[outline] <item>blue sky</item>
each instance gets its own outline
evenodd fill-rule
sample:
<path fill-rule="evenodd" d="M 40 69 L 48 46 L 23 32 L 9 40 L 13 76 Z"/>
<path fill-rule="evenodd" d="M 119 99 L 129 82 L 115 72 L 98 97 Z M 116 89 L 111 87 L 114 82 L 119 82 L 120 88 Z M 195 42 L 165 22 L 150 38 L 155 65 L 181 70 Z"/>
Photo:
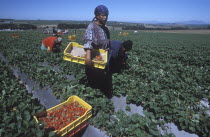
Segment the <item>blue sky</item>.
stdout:
<path fill-rule="evenodd" d="M 108 20 L 113 21 L 129 21 L 134 22 L 148 21 L 171 22 L 193 20 L 203 21 L 209 23 L 210 23 L 210 0 L 0 0 L 0 18 L 15 19 L 24 19 L 35 20 L 39 19 L 44 20 L 86 20 L 90 21 L 94 16 L 94 10 L 96 6 L 100 5 L 104 5 L 108 7 L 110 13 Z"/>

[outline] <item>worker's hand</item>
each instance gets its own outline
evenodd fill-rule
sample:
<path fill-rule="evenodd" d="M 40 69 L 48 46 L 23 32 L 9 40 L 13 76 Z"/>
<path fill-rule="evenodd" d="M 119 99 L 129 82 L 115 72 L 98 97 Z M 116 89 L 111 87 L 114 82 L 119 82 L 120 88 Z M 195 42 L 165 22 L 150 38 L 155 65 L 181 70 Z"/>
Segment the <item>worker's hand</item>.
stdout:
<path fill-rule="evenodd" d="M 93 62 L 92 62 L 91 58 L 86 58 L 86 65 L 87 65 L 91 67 L 93 66 Z"/>
<path fill-rule="evenodd" d="M 86 51 L 86 65 L 90 67 L 94 66 L 93 65 L 93 63 L 91 59 L 91 51 L 92 50 L 88 49 Z"/>

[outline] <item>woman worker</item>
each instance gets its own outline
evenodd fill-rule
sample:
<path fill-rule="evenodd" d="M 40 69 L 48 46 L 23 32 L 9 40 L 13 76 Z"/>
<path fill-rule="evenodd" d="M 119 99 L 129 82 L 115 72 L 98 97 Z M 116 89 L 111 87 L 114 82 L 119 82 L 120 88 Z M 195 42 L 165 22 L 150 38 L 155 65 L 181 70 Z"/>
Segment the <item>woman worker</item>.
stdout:
<path fill-rule="evenodd" d="M 93 51 L 93 49 L 97 49 L 95 50 L 101 49 L 108 50 L 109 48 L 110 38 L 110 34 L 108 29 L 105 25 L 107 21 L 109 13 L 109 12 L 106 6 L 102 5 L 100 5 L 96 7 L 94 12 L 95 16 L 92 21 L 88 26 L 86 30 L 85 34 L 83 38 L 84 42 L 84 48 L 86 52 L 86 74 L 88 82 L 90 86 L 95 87 L 101 89 L 101 91 L 103 91 L 108 98 L 111 98 L 112 96 L 112 81 L 111 74 L 106 67 L 105 70 L 99 69 L 93 67 L 93 63 L 92 61 L 91 54 Z"/>
<path fill-rule="evenodd" d="M 41 49 L 44 50 L 49 50 L 51 52 L 55 53 L 60 52 L 60 47 L 62 42 L 62 38 L 59 36 L 60 37 L 51 36 L 49 37 L 48 37 L 43 40 L 42 41 Z"/>

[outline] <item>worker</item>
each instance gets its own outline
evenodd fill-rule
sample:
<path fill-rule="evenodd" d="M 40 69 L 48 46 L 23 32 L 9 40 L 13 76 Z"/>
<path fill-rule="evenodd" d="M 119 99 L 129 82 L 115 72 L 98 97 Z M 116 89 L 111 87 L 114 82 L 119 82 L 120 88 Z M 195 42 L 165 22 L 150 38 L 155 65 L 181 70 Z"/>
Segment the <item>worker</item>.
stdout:
<path fill-rule="evenodd" d="M 55 27 L 53 27 L 53 36 L 56 36 L 57 34 L 57 29 L 56 31 Z"/>
<path fill-rule="evenodd" d="M 84 46 L 84 48 L 86 52 L 86 63 L 87 65 L 91 65 L 92 62 L 91 57 L 91 50 L 94 49 L 103 49 L 105 50 L 109 48 L 109 44 L 110 34 L 108 29 L 105 25 L 107 21 L 109 12 L 108 11 L 107 7 L 103 6 L 104 5 L 100 5 L 95 8 L 95 16 L 93 20 L 88 26 L 88 28 L 87 28 L 83 39 L 85 43 Z"/>
<path fill-rule="evenodd" d="M 52 36 L 45 38 L 42 42 L 41 49 L 44 50 L 49 50 L 51 52 L 55 53 L 60 52 L 60 47 L 62 42 L 62 38 L 61 37 L 57 37 Z"/>
<path fill-rule="evenodd" d="M 107 21 L 109 13 L 108 9 L 107 7 L 103 5 L 100 5 L 96 7 L 94 11 L 95 16 L 92 21 L 88 26 L 86 30 L 85 34 L 83 38 L 84 42 L 84 49 L 86 52 L 86 74 L 88 82 L 89 85 L 93 87 L 100 88 L 105 94 L 108 98 L 111 98 L 112 96 L 112 79 L 111 72 L 110 74 L 106 68 L 104 69 L 106 70 L 95 68 L 94 69 L 93 64 L 92 60 L 91 55 L 94 49 L 96 50 L 101 49 L 108 50 L 109 48 L 109 44 L 110 34 L 108 29 L 105 25 Z"/>
<path fill-rule="evenodd" d="M 111 49 L 109 53 L 110 59 L 109 64 L 109 68 L 112 73 L 119 72 L 122 68 L 122 67 L 126 65 L 126 62 L 128 58 L 127 52 L 132 49 L 133 42 L 131 40 L 127 40 L 123 42 L 115 40 L 111 40 L 113 41 L 110 41 L 110 49 Z"/>

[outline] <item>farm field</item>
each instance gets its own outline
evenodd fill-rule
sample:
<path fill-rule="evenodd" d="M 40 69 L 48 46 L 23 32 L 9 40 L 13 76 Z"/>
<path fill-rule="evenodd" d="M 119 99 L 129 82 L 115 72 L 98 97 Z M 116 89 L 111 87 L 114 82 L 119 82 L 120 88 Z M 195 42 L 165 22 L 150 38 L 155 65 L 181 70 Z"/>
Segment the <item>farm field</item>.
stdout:
<path fill-rule="evenodd" d="M 177 33 L 181 34 L 179 33 L 184 34 L 210 34 L 210 30 L 208 29 L 194 29 L 190 30 L 144 30 L 144 32 L 154 32 L 152 33 L 156 32 L 154 33 L 158 32 L 171 33 Z"/>
<path fill-rule="evenodd" d="M 4 121 L 0 123 L 0 136 L 12 135 L 21 136 L 35 136 L 54 135 L 51 133 L 47 133 L 38 128 L 33 118 L 34 114 L 43 110 L 43 106 L 37 103 L 35 99 L 27 93 L 25 82 L 18 82 L 19 78 L 14 76 L 12 69 L 17 68 L 35 82 L 38 87 L 34 87 L 33 90 L 37 88 L 42 89 L 46 87 L 50 87 L 54 96 L 61 101 L 65 101 L 69 96 L 76 95 L 83 99 L 93 107 L 93 116 L 90 120 L 90 124 L 102 130 L 107 131 L 107 134 L 118 137 L 143 136 L 148 137 L 159 136 L 170 137 L 175 135 L 166 132 L 163 134 L 158 130 L 157 126 L 164 128 L 164 125 L 168 123 L 174 123 L 179 129 L 202 137 L 206 137 L 210 136 L 209 130 L 210 128 L 210 116 L 209 112 L 210 92 L 210 34 L 205 34 L 148 32 L 139 31 L 139 33 L 133 33 L 133 31 L 126 31 L 128 36 L 118 35 L 119 31 L 110 31 L 112 40 L 127 40 L 129 39 L 133 41 L 133 49 L 129 53 L 128 66 L 119 73 L 112 74 L 113 91 L 115 96 L 126 96 L 126 104 L 132 103 L 143 107 L 145 116 L 135 114 L 130 116 L 122 111 L 115 112 L 113 103 L 101 92 L 97 89 L 92 88 L 87 85 L 84 65 L 74 63 L 63 60 L 63 52 L 69 42 L 68 35 L 74 35 L 71 29 L 67 35 L 63 35 L 62 52 L 54 54 L 40 49 L 41 40 L 51 35 L 36 31 L 0 32 L 1 81 L 1 95 L 0 100 L 1 107 L 0 118 Z M 83 44 L 82 37 L 85 30 L 78 30 L 76 35 L 77 37 L 76 42 Z M 10 36 L 15 33 L 19 34 L 19 38 L 14 38 Z M 75 79 L 67 79 L 70 75 L 74 75 Z M 12 131 L 13 127 L 17 127 L 17 132 Z M 31 104 L 31 108 L 23 104 Z M 27 103 L 21 98 L 27 98 Z M 23 105 L 15 106 L 18 102 Z M 129 106 L 125 109 L 129 111 Z M 110 119 L 111 115 L 115 119 Z"/>

